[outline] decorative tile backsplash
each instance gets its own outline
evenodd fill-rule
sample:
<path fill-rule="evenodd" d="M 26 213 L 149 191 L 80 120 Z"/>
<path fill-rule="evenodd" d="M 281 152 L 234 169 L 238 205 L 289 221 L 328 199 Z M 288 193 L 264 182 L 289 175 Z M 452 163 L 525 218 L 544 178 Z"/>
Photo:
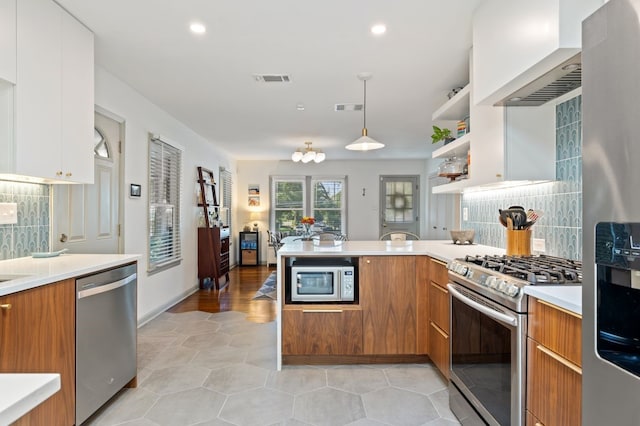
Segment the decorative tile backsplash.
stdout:
<path fill-rule="evenodd" d="M 44 252 L 49 251 L 50 213 L 50 186 L 38 184 L 13 182 L 0 180 L 0 202 L 17 203 L 17 224 L 0 225 L 0 260 L 29 256 L 33 252 Z"/>
<path fill-rule="evenodd" d="M 545 254 L 574 259 L 582 260 L 582 170 L 581 95 L 560 104 L 556 108 L 556 181 L 541 184 L 505 189 L 466 193 L 462 197 L 461 207 L 468 209 L 469 221 L 462 222 L 462 228 L 472 228 L 476 231 L 475 243 L 505 248 L 506 230 L 498 221 L 498 209 L 516 205 L 529 209 L 541 210 L 544 214 L 532 228 L 534 238 L 545 239 Z"/>

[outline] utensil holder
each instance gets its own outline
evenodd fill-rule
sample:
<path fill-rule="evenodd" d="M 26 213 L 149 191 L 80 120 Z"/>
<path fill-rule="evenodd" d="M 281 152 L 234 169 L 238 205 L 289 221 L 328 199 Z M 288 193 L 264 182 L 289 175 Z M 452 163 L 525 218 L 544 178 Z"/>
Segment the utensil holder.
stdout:
<path fill-rule="evenodd" d="M 513 256 L 531 256 L 531 240 L 532 230 L 507 230 L 506 255 Z"/>

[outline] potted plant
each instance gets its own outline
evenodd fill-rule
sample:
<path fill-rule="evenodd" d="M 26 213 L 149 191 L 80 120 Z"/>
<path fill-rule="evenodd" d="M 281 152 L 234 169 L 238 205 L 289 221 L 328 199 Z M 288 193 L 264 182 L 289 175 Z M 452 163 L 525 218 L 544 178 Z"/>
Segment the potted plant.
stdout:
<path fill-rule="evenodd" d="M 452 137 L 451 130 L 447 128 L 441 128 L 437 126 L 433 125 L 433 134 L 431 135 L 432 141 L 434 144 L 442 140 L 443 140 L 445 145 L 451 142 L 456 138 Z"/>

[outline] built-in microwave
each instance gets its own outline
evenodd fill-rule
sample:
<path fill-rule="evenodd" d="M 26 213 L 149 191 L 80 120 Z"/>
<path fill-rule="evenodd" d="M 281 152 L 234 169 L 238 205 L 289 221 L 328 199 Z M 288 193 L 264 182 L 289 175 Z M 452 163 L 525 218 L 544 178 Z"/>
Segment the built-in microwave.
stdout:
<path fill-rule="evenodd" d="M 357 281 L 356 272 L 354 266 L 306 265 L 294 265 L 290 269 L 290 293 L 292 302 L 305 302 L 309 303 L 320 302 L 354 302 L 356 299 Z"/>

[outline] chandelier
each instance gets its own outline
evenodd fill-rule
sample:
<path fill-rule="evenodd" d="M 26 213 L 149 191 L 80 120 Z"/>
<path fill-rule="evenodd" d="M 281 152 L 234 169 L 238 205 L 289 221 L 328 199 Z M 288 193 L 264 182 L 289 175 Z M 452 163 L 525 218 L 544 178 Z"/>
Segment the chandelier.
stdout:
<path fill-rule="evenodd" d="M 306 146 L 303 152 L 299 149 L 294 152 L 291 157 L 292 161 L 297 162 L 309 163 L 310 161 L 314 161 L 315 163 L 319 163 L 325 160 L 325 154 L 319 150 L 315 150 L 311 148 L 312 142 L 304 142 Z"/>
<path fill-rule="evenodd" d="M 366 151 L 379 149 L 384 147 L 385 145 L 368 136 L 367 132 L 366 123 L 366 81 L 372 78 L 372 73 L 360 73 L 356 76 L 363 82 L 364 86 L 363 107 L 363 120 L 364 122 L 362 132 L 362 136 L 356 140 L 345 147 L 345 148 L 349 150 L 360 151 Z"/>

